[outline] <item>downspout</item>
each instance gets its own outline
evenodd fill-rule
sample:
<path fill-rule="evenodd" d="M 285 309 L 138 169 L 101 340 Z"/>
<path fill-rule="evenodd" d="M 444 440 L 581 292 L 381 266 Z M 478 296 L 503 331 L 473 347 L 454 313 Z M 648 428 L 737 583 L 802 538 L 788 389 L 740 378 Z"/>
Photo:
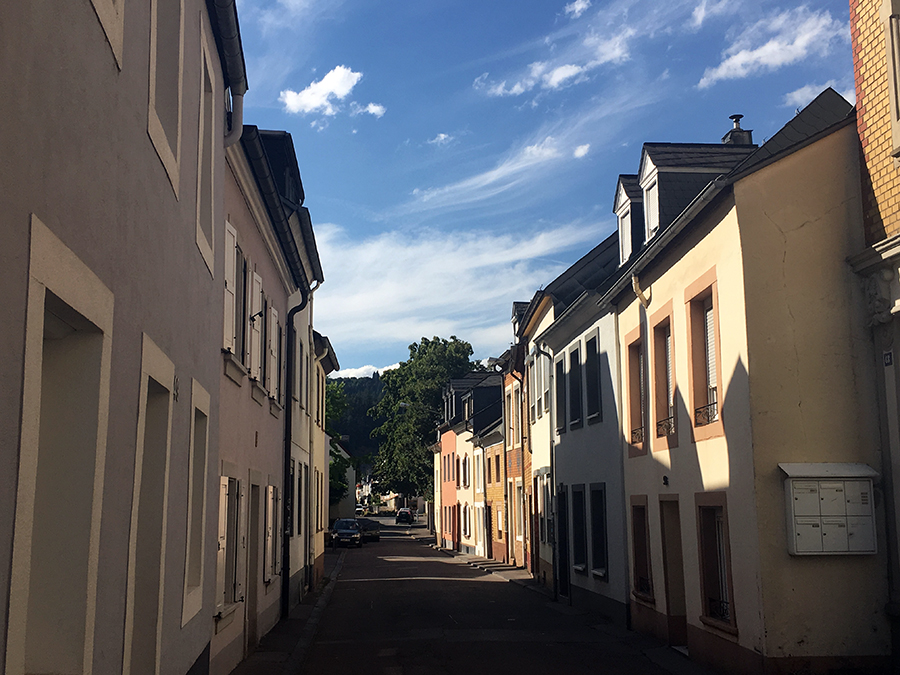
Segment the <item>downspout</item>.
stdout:
<path fill-rule="evenodd" d="M 296 334 L 294 323 L 295 316 L 307 307 L 310 295 L 310 289 L 300 287 L 301 297 L 300 303 L 289 310 L 286 317 L 287 337 L 286 371 L 288 375 L 285 379 L 285 416 L 283 478 L 283 508 L 282 523 L 286 524 L 292 522 L 290 518 L 293 511 L 293 500 L 289 501 L 284 496 L 295 493 L 286 489 L 291 482 L 290 467 L 292 444 L 292 427 L 294 407 L 293 398 L 294 393 L 295 353 Z M 281 619 L 288 618 L 290 610 L 290 532 L 285 532 L 282 538 L 282 558 Z M 305 509 L 308 515 L 309 509 Z"/>

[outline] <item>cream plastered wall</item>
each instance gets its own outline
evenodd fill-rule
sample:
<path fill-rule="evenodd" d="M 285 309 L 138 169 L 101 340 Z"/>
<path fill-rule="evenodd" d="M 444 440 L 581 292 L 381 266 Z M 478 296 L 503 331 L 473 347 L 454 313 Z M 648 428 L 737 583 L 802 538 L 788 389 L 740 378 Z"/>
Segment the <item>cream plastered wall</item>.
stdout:
<path fill-rule="evenodd" d="M 885 555 L 791 557 L 787 552 L 782 473 L 778 462 L 861 462 L 880 470 L 872 348 L 864 321 L 862 289 L 845 259 L 863 248 L 859 184 L 858 143 L 853 124 L 740 181 L 735 187 L 744 253 L 754 456 L 755 491 L 758 499 L 763 607 L 767 631 L 766 656 L 869 655 L 889 653 L 890 638 L 883 607 L 887 599 Z"/>
<path fill-rule="evenodd" d="M 556 438 L 555 430 L 552 425 L 554 400 L 555 395 L 552 383 L 552 376 L 553 368 L 552 361 L 549 370 L 551 375 L 550 392 L 550 409 L 544 411 L 542 415 L 531 421 L 529 442 L 532 450 L 531 462 L 532 468 L 532 478 L 537 475 L 542 475 L 550 470 L 551 462 L 551 442 L 555 442 Z M 535 320 L 535 327 L 531 336 L 540 335 L 551 325 L 554 319 L 552 304 L 548 303 L 541 316 Z M 539 542 L 539 555 L 542 561 L 542 566 L 552 565 L 553 557 L 553 549 L 548 536 L 540 542 L 540 533 L 536 532 L 538 536 L 533 538 L 535 543 Z M 540 348 L 547 352 L 552 354 L 551 350 L 544 346 L 536 345 L 532 336 L 528 342 L 528 353 L 531 354 L 533 348 Z M 545 518 L 552 518 L 549 504 L 545 506 Z M 534 508 L 537 510 L 540 499 L 533 499 Z M 546 568 L 549 576 L 549 567 Z"/>
<path fill-rule="evenodd" d="M 746 370 L 747 358 L 746 325 L 744 316 L 741 244 L 735 207 L 727 192 L 722 201 L 640 275 L 640 286 L 650 302 L 646 311 L 630 291 L 619 306 L 619 333 L 621 361 L 622 429 L 626 495 L 647 495 L 651 559 L 651 575 L 655 599 L 654 610 L 666 615 L 659 496 L 677 495 L 681 530 L 687 624 L 699 630 L 708 630 L 753 651 L 762 649 L 763 629 L 760 613 L 758 549 Z M 629 335 L 642 324 L 645 346 L 648 339 L 648 320 L 671 302 L 677 446 L 666 450 L 656 438 L 652 388 L 648 388 L 648 447 L 645 454 L 629 457 L 628 369 L 626 363 Z M 685 302 L 685 290 L 714 269 L 718 303 L 719 407 L 725 434 L 693 443 L 691 399 L 689 391 L 688 308 Z M 707 628 L 701 621 L 702 602 L 695 494 L 703 492 L 725 492 L 730 530 L 730 554 L 733 583 L 732 611 L 736 619 L 738 636 Z M 631 511 L 628 507 L 629 551 L 631 547 Z"/>
<path fill-rule="evenodd" d="M 464 508 L 467 503 L 470 510 L 474 512 L 474 480 L 473 447 L 471 442 L 472 434 L 469 430 L 462 430 L 456 436 L 456 455 L 459 459 L 460 473 L 459 487 L 457 491 L 457 500 L 460 506 L 460 543 L 473 547 L 476 545 L 474 533 L 474 515 L 470 515 L 469 522 L 471 526 L 468 536 L 464 536 L 465 528 L 464 520 L 465 520 Z M 466 457 L 469 462 L 469 483 L 467 487 L 463 481 L 463 461 Z"/>

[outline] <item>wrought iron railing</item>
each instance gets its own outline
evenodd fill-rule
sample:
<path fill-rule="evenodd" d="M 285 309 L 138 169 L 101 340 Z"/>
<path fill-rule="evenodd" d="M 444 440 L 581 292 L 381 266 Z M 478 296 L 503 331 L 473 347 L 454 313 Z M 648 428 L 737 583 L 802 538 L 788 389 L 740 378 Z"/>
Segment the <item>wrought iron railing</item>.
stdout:
<path fill-rule="evenodd" d="M 708 610 L 710 618 L 726 622 L 730 622 L 730 602 L 713 598 L 708 598 Z"/>
<path fill-rule="evenodd" d="M 718 420 L 718 411 L 717 402 L 713 402 L 705 406 L 695 409 L 695 425 L 699 426 L 711 423 Z"/>
<path fill-rule="evenodd" d="M 638 444 L 643 443 L 644 439 L 644 430 L 643 426 L 632 430 L 631 435 L 631 444 Z"/>
<path fill-rule="evenodd" d="M 673 416 L 658 421 L 656 427 L 657 437 L 663 437 L 675 434 L 675 418 Z"/>
<path fill-rule="evenodd" d="M 649 596 L 653 595 L 652 594 L 652 586 L 649 578 L 641 576 L 636 576 L 635 585 L 635 590 L 639 593 Z"/>

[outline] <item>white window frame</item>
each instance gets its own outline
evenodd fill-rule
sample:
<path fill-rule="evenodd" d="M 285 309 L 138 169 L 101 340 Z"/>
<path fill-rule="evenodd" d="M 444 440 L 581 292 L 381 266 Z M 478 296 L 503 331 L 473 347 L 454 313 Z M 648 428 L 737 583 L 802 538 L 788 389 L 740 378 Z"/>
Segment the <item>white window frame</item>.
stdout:
<path fill-rule="evenodd" d="M 218 78 L 210 52 L 206 15 L 202 12 L 200 26 L 200 85 L 198 95 L 198 141 L 197 174 L 196 225 L 195 237 L 197 246 L 211 276 L 214 276 L 216 205 L 215 195 L 218 140 L 222 135 L 218 127 L 218 116 L 217 93 L 219 89 Z M 203 196 L 205 192 L 208 200 L 208 211 L 204 212 L 203 205 Z M 209 236 L 204 232 L 204 225 L 208 228 Z M 204 153 L 208 153 L 208 161 L 204 160 Z M 207 77 L 210 89 L 206 88 Z"/>
<path fill-rule="evenodd" d="M 188 472 L 189 479 L 188 485 L 187 532 L 185 559 L 184 592 L 182 614 L 182 627 L 202 609 L 202 598 L 204 583 L 205 515 L 209 436 L 210 430 L 210 395 L 200 383 L 192 379 L 192 409 L 190 435 L 191 445 Z M 197 428 L 197 412 L 204 416 L 206 428 L 201 437 Z M 199 568 L 199 577 L 196 583 L 192 583 L 192 570 Z"/>
<path fill-rule="evenodd" d="M 180 189 L 181 143 L 182 112 L 184 97 L 183 89 L 184 31 L 184 19 L 185 15 L 184 0 L 150 0 L 150 54 L 148 134 L 164 167 L 177 200 Z M 156 109 L 157 47 L 160 40 L 164 40 L 167 49 L 178 48 L 177 118 L 175 138 L 169 138 Z M 158 10 L 160 3 L 166 1 L 179 2 L 179 33 L 176 40 L 172 40 L 170 36 L 160 36 L 158 29 Z"/>

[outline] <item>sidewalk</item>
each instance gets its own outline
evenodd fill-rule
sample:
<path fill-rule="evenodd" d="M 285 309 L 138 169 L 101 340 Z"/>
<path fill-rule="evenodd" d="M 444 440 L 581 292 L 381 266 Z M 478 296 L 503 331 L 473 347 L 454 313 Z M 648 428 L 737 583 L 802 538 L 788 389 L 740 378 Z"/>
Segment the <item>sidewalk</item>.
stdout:
<path fill-rule="evenodd" d="M 317 589 L 309 594 L 292 610 L 288 619 L 282 620 L 268 633 L 262 638 L 256 650 L 244 660 L 232 671 L 231 675 L 294 675 L 299 673 L 305 655 L 314 638 L 318 623 L 328 603 L 348 549 L 335 550 L 328 547 L 325 552 L 323 581 Z"/>

